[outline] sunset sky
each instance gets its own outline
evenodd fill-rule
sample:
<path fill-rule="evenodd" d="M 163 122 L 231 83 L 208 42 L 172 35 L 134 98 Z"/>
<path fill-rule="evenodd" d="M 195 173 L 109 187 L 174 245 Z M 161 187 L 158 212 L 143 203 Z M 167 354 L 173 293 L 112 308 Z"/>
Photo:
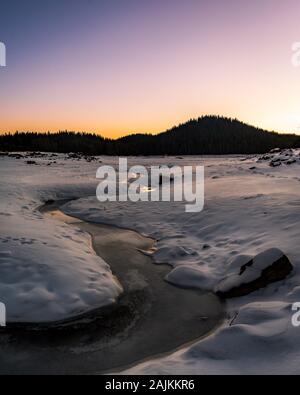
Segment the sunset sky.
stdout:
<path fill-rule="evenodd" d="M 206 114 L 216 114 L 230 116 L 267 129 L 300 134 L 300 69 L 292 66 L 292 44 L 300 40 L 300 0 L 150 0 L 25 0 L 0 0 L 0 40 L 7 46 L 7 68 L 0 68 L 0 132 L 23 130 L 46 131 L 69 130 L 97 132 L 105 136 L 114 137 L 134 132 L 159 132 L 188 119 Z"/>

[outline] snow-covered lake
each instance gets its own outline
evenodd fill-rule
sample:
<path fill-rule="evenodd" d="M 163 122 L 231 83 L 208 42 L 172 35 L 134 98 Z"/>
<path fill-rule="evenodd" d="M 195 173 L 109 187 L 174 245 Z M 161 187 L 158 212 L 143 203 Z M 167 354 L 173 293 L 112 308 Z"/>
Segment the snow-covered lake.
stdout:
<path fill-rule="evenodd" d="M 252 257 L 271 248 L 278 248 L 286 254 L 294 266 L 294 272 L 284 281 L 273 284 L 246 297 L 235 299 L 227 303 L 228 318 L 222 327 L 205 339 L 170 356 L 147 362 L 130 369 L 126 373 L 206 374 L 217 373 L 299 373 L 300 347 L 300 329 L 292 326 L 292 304 L 300 301 L 300 237 L 300 194 L 299 151 L 295 151 L 289 155 L 290 164 L 286 163 L 284 154 L 274 154 L 262 160 L 257 157 L 238 157 L 130 158 L 128 163 L 148 166 L 161 164 L 174 165 L 204 165 L 206 174 L 205 189 L 205 209 L 200 213 L 186 213 L 182 203 L 99 203 L 95 197 L 97 182 L 95 175 L 100 164 L 117 165 L 118 158 L 101 157 L 92 162 L 68 159 L 63 154 L 53 157 L 49 155 L 36 159 L 37 165 L 26 164 L 27 159 L 0 157 L 0 302 L 6 303 L 9 322 L 44 322 L 61 320 L 114 302 L 123 290 L 115 280 L 106 262 L 95 254 L 88 235 L 50 218 L 46 218 L 36 209 L 50 199 L 77 199 L 63 206 L 63 212 L 87 221 L 110 224 L 134 230 L 158 240 L 157 249 L 153 257 L 157 264 L 167 263 L 173 266 L 165 280 L 183 287 L 197 287 L 203 290 L 215 290 L 221 280 Z"/>

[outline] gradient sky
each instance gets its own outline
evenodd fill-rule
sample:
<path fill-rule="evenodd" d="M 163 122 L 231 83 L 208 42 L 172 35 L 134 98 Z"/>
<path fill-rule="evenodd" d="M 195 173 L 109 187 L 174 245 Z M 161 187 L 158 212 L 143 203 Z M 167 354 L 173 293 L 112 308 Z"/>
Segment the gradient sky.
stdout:
<path fill-rule="evenodd" d="M 114 137 L 133 132 L 159 132 L 188 119 L 206 114 L 215 114 L 236 117 L 246 122 L 271 130 L 300 133 L 300 69 L 291 66 L 292 44 L 300 40 L 300 0 L 294 0 L 129 0 L 0 0 L 0 40 L 7 46 L 7 68 L 0 68 L 0 132 L 20 130 L 55 131 L 63 129 L 93 131 L 106 136 Z"/>

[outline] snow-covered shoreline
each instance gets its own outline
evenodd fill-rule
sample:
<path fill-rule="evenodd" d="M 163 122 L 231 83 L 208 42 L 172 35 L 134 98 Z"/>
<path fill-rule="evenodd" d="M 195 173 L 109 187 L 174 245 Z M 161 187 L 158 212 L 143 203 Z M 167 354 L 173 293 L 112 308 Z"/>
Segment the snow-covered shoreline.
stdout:
<path fill-rule="evenodd" d="M 35 159 L 39 165 L 28 165 L 22 160 L 0 158 L 1 186 L 0 220 L 1 224 L 1 248 L 0 255 L 9 272 L 21 256 L 28 256 L 27 267 L 30 260 L 38 266 L 36 258 L 40 257 L 61 263 L 61 252 L 64 251 L 63 259 L 70 264 L 78 259 L 74 276 L 78 279 L 77 288 L 67 282 L 71 288 L 64 289 L 69 295 L 71 290 L 73 295 L 81 289 L 86 289 L 91 276 L 79 268 L 79 262 L 91 262 L 90 270 L 95 270 L 95 265 L 107 274 L 107 283 L 99 279 L 97 289 L 104 289 L 103 303 L 113 300 L 119 292 L 104 263 L 92 255 L 82 234 L 71 234 L 64 227 L 44 220 L 33 210 L 47 199 L 79 198 L 63 207 L 67 214 L 89 221 L 110 224 L 132 229 L 158 240 L 157 249 L 154 258 L 157 264 L 168 263 L 174 268 L 167 277 L 168 281 L 184 287 L 191 286 L 211 290 L 235 268 L 265 250 L 276 247 L 282 250 L 289 258 L 294 266 L 294 271 L 285 281 L 273 284 L 248 296 L 228 302 L 228 320 L 223 327 L 206 339 L 168 357 L 144 363 L 124 373 L 214 374 L 247 373 L 299 373 L 300 343 L 297 329 L 291 323 L 293 303 L 300 301 L 300 247 L 299 243 L 300 203 L 300 180 L 298 160 L 288 165 L 270 167 L 270 160 L 262 160 L 261 156 L 245 158 L 238 157 L 130 158 L 130 163 L 148 166 L 153 164 L 204 165 L 206 169 L 206 204 L 203 212 L 195 215 L 186 213 L 181 203 L 109 203 L 100 205 L 95 198 L 96 170 L 100 163 L 116 165 L 118 159 L 104 157 L 92 162 L 72 160 L 65 160 L 65 155 L 59 155 L 51 166 L 47 166 L 48 158 Z M 18 289 L 18 285 L 25 272 L 21 271 L 20 277 L 13 278 L 13 285 L 2 283 L 7 277 L 0 274 L 0 291 L 7 290 L 9 299 L 24 301 L 24 288 Z M 36 291 L 38 282 L 43 283 L 44 273 L 35 278 L 34 294 L 27 293 L 32 300 L 50 296 Z M 15 315 L 23 313 L 32 314 L 34 309 L 28 310 L 16 302 L 17 307 Z M 57 314 L 57 305 L 49 303 L 48 317 Z M 297 149 L 293 154 L 297 160 L 299 153 Z M 65 315 L 67 310 L 60 310 L 58 314 Z M 70 299 L 68 305 L 70 309 L 73 303 Z M 79 303 L 79 310 L 86 307 Z M 10 288 L 18 292 L 9 293 Z"/>
<path fill-rule="evenodd" d="M 33 167 L 13 159 L 2 159 L 0 163 L 0 193 L 1 197 L 0 208 L 0 301 L 6 305 L 8 323 L 46 323 L 64 320 L 110 304 L 115 302 L 122 290 L 112 275 L 108 265 L 99 257 L 95 253 L 92 247 L 89 235 L 43 215 L 38 211 L 38 207 L 46 200 L 60 197 L 76 196 L 78 186 L 73 186 L 69 177 L 60 177 L 56 174 L 62 165 L 57 165 L 56 170 L 51 172 L 43 165 Z M 85 186 L 80 188 L 80 194 L 85 193 Z"/>

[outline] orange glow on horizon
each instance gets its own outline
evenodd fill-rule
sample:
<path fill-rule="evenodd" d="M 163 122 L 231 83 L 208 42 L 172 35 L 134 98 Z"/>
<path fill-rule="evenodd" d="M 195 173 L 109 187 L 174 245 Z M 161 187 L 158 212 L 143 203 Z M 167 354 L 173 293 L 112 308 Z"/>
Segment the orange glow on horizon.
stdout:
<path fill-rule="evenodd" d="M 194 114 L 180 118 L 180 117 L 173 121 L 166 120 L 155 123 L 147 122 L 138 124 L 138 127 L 131 125 L 124 127 L 125 122 L 115 123 L 114 125 L 104 124 L 100 127 L 88 122 L 80 122 L 76 123 L 71 121 L 69 122 L 50 122 L 46 124 L 47 126 L 40 125 L 38 122 L 28 122 L 20 123 L 19 125 L 14 123 L 12 127 L 8 122 L 7 127 L 5 124 L 1 123 L 0 135 L 8 133 L 23 132 L 56 133 L 63 130 L 78 132 L 94 133 L 102 137 L 114 139 L 134 134 L 158 134 L 168 130 L 175 126 L 186 122 L 190 119 L 194 119 L 206 115 L 215 115 L 215 113 L 206 113 L 198 115 Z M 289 115 L 280 119 L 280 114 L 276 119 L 278 127 L 273 126 L 276 122 L 271 123 L 269 119 L 262 120 L 259 123 L 255 118 L 245 119 L 237 117 L 233 114 L 219 114 L 218 115 L 232 118 L 236 118 L 240 121 L 255 127 L 261 128 L 270 132 L 274 131 L 280 133 L 288 133 L 300 135 L 300 121 L 299 124 L 299 128 L 294 130 L 290 127 L 295 124 L 298 117 L 295 115 Z"/>
<path fill-rule="evenodd" d="M 300 0 L 266 0 L 259 2 L 243 2 L 239 0 L 217 1 L 172 0 L 144 2 L 133 0 L 129 2 L 89 2 L 79 1 L 65 13 L 57 10 L 65 10 L 66 2 L 49 2 L 49 9 L 30 0 L 24 9 L 25 17 L 20 18 L 18 26 L 5 18 L 1 28 L 7 35 L 7 67 L 0 69 L 0 134 L 17 131 L 54 132 L 62 130 L 94 132 L 105 137 L 115 138 L 134 133 L 159 133 L 190 119 L 212 114 L 239 119 L 248 124 L 272 131 L 300 134 L 300 69 L 292 65 L 292 44 L 300 39 L 299 26 Z M 19 34 L 24 29 L 27 35 Z"/>

